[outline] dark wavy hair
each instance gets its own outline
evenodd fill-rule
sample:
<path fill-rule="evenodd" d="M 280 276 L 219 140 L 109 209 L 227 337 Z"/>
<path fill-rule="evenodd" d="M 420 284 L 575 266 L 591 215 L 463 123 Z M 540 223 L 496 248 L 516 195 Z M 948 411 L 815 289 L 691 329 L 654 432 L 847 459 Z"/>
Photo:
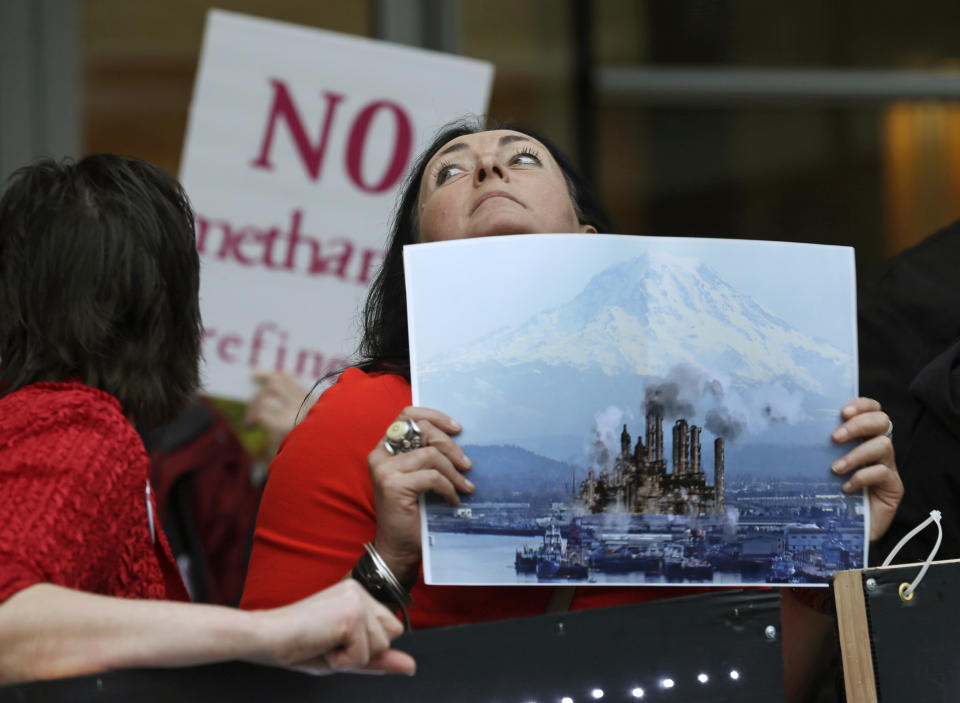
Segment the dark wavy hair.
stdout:
<path fill-rule="evenodd" d="M 98 153 L 76 162 L 42 161 L 14 172 L 0 201 L 0 395 L 8 394 L 34 382 L 77 380 L 113 395 L 138 423 L 153 424 L 171 419 L 198 386 L 201 326 L 198 302 L 199 270 L 192 208 L 177 180 L 142 160 Z"/>
<path fill-rule="evenodd" d="M 612 231 L 608 217 L 569 158 L 551 141 L 526 126 L 507 123 L 484 126 L 475 117 L 450 123 L 440 130 L 431 143 L 416 159 L 402 186 L 382 267 L 371 285 L 362 316 L 363 334 L 358 350 L 359 361 L 354 366 L 368 372 L 390 372 L 400 374 L 409 380 L 409 346 L 407 330 L 405 284 L 402 253 L 403 245 L 419 242 L 418 204 L 421 180 L 429 161 L 445 144 L 456 138 L 489 130 L 511 130 L 528 135 L 543 144 L 563 172 L 576 215 L 582 225 L 591 225 L 600 233 Z"/>

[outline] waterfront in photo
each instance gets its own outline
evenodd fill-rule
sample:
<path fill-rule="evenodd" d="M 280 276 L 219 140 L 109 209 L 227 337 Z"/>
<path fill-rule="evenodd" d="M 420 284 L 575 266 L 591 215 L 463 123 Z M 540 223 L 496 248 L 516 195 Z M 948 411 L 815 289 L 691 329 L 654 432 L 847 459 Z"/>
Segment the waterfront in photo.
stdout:
<path fill-rule="evenodd" d="M 526 547 L 539 547 L 543 537 L 452 533 L 432 533 L 431 559 L 435 560 L 431 566 L 435 582 L 453 585 L 469 585 L 479 583 L 490 585 L 552 585 L 563 583 L 580 586 L 599 585 L 691 585 L 703 585 L 709 583 L 720 585 L 735 586 L 743 583 L 740 572 L 715 572 L 712 582 L 703 581 L 685 582 L 668 581 L 664 575 L 654 576 L 640 573 L 605 573 L 598 571 L 590 571 L 588 578 L 581 580 L 560 580 L 540 581 L 535 573 L 517 573 L 515 569 L 516 552 Z"/>

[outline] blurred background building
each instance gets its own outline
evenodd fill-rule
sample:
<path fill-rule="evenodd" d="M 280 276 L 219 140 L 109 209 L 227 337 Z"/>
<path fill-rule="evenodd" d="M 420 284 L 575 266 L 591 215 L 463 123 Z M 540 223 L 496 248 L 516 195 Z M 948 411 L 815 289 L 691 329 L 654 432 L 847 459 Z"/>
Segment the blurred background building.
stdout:
<path fill-rule="evenodd" d="M 955 28 L 960 25 L 960 2 L 931 0 L 920 7 L 893 0 L 813 0 L 788 4 L 740 0 L 310 0 L 221 0 L 215 7 L 351 34 L 390 40 L 492 61 L 497 69 L 489 115 L 495 119 L 524 121 L 552 136 L 575 157 L 595 185 L 621 233 L 774 239 L 855 246 L 860 274 L 868 274 L 881 261 L 960 216 L 960 51 Z M 0 177 L 36 157 L 110 151 L 139 155 L 177 173 L 206 11 L 214 5 L 198 0 L 3 0 L 0 4 Z"/>

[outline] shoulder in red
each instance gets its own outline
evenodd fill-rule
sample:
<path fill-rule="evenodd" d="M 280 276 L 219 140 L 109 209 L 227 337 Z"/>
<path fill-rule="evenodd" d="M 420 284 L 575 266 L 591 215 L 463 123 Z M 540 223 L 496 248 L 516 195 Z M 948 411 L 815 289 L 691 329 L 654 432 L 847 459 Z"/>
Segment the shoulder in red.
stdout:
<path fill-rule="evenodd" d="M 154 598 L 182 598 L 186 597 L 161 530 L 157 529 L 155 542 L 149 528 L 146 491 L 149 463 L 138 434 L 123 414 L 119 402 L 110 395 L 78 383 L 38 383 L 0 398 L 0 503 L 5 507 L 6 518 L 0 526 L 0 602 L 33 583 L 46 582 L 105 595 Z"/>
<path fill-rule="evenodd" d="M 258 516 L 254 540 L 241 607 L 255 609 L 279 606 L 301 599 L 344 578 L 363 551 L 362 544 L 374 538 L 376 527 L 372 488 L 366 458 L 393 419 L 411 402 L 410 387 L 404 378 L 391 374 L 370 374 L 350 368 L 320 398 L 302 422 L 287 436 L 271 465 Z"/>

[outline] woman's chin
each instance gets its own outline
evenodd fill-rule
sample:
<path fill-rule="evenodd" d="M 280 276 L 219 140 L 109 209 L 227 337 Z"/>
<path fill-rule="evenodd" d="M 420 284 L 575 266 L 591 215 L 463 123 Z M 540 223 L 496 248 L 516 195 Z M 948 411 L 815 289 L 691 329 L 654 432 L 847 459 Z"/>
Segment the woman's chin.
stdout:
<path fill-rule="evenodd" d="M 527 219 L 511 218 L 499 218 L 494 220 L 483 223 L 478 223 L 470 229 L 465 238 L 472 238 L 524 234 L 528 234 L 543 231 Z"/>

